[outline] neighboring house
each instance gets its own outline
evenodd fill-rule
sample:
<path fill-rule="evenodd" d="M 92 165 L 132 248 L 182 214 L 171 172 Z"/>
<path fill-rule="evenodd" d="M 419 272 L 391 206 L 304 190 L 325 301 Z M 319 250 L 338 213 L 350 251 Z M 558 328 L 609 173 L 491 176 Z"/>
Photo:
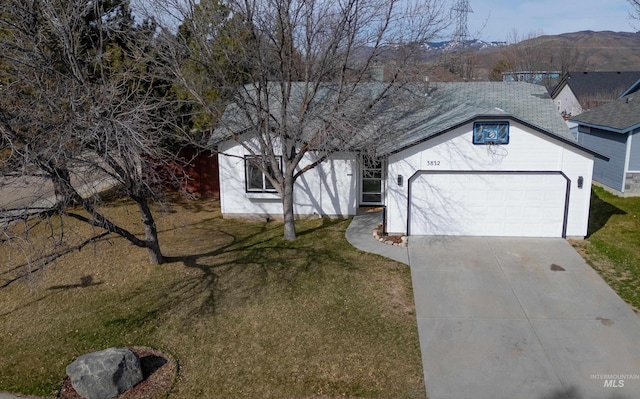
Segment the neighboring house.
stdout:
<path fill-rule="evenodd" d="M 538 84 L 543 84 L 546 86 L 557 84 L 562 74 L 560 71 L 512 71 L 510 72 L 501 72 L 503 82 L 524 82 Z"/>
<path fill-rule="evenodd" d="M 390 234 L 556 237 L 584 237 L 587 232 L 593 160 L 600 155 L 578 144 L 571 136 L 565 123 L 557 112 L 544 87 L 525 83 L 482 82 L 478 83 L 432 83 L 426 95 L 422 86 L 416 84 L 416 90 L 404 92 L 408 103 L 419 101 L 421 106 L 394 122 L 395 132 L 367 147 L 369 153 L 374 151 L 377 157 L 373 162 L 361 156 L 359 146 L 332 155 L 329 159 L 300 177 L 295 186 L 295 212 L 299 217 L 320 216 L 353 216 L 360 206 L 385 206 L 385 230 Z M 264 177 L 248 160 L 248 151 L 236 141 L 222 138 L 227 127 L 218 127 L 211 142 L 219 152 L 221 208 L 224 217 L 282 217 L 282 204 L 279 196 Z M 244 131 L 243 136 L 246 144 L 252 141 L 251 132 Z M 234 118 L 228 108 L 221 121 Z"/>
<path fill-rule="evenodd" d="M 551 92 L 551 96 L 557 109 L 565 119 L 569 119 L 580 114 L 585 111 L 602 105 L 634 92 L 640 89 L 640 71 L 628 71 L 626 72 L 569 72 L 564 75 L 559 83 Z"/>
<path fill-rule="evenodd" d="M 640 196 L 640 92 L 622 98 L 602 106 L 585 112 L 570 120 L 578 125 L 578 143 L 594 149 L 610 158 L 610 162 L 605 162 L 599 159 L 595 159 L 593 180 L 605 186 L 618 195 L 633 196 Z"/>

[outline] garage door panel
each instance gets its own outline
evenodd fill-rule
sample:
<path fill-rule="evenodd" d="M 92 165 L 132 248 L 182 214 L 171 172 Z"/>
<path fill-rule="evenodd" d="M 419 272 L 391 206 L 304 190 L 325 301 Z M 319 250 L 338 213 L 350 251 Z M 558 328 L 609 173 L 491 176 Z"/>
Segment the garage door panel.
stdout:
<path fill-rule="evenodd" d="M 514 220 L 518 220 L 522 219 L 525 215 L 525 210 L 522 208 L 517 208 L 509 207 L 505 209 L 504 214 L 505 218 L 507 221 Z M 516 224 L 513 221 L 512 224 Z"/>
<path fill-rule="evenodd" d="M 448 173 L 436 174 L 426 173 L 413 180 L 411 188 L 410 235 L 476 235 L 499 236 L 550 237 L 562 237 L 566 191 L 566 179 L 561 174 L 519 173 L 490 174 L 474 173 Z"/>
<path fill-rule="evenodd" d="M 526 199 L 526 194 L 528 194 L 524 191 L 518 190 L 512 190 L 514 191 L 509 191 L 507 194 L 507 200 L 512 201 L 521 201 L 525 199 Z"/>

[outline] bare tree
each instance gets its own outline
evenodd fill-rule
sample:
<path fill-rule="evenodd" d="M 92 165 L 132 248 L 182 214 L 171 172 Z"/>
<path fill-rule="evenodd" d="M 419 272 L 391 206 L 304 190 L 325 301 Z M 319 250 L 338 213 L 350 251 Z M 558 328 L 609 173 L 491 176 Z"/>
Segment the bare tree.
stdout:
<path fill-rule="evenodd" d="M 502 74 L 506 72 L 511 72 L 515 69 L 504 59 L 500 59 L 496 64 L 494 64 L 491 71 L 489 75 L 489 81 L 503 81 L 503 77 Z"/>
<path fill-rule="evenodd" d="M 630 12 L 631 19 L 632 18 L 640 21 L 640 0 L 628 0 L 628 1 L 631 5 L 633 9 Z"/>
<path fill-rule="evenodd" d="M 284 239 L 291 240 L 296 238 L 294 215 L 294 183 L 301 176 L 321 163 L 337 151 L 349 149 L 364 128 L 392 106 L 392 97 L 409 81 L 414 80 L 422 46 L 448 25 L 447 14 L 442 0 L 403 1 L 391 0 L 258 0 L 198 1 L 186 0 L 166 7 L 166 1 L 155 6 L 179 15 L 180 27 L 176 35 L 168 23 L 163 36 L 167 41 L 164 54 L 178 82 L 212 114 L 221 115 L 221 106 L 233 103 L 219 122 L 217 131 L 237 141 L 252 155 L 251 159 L 281 196 L 284 220 Z M 203 87 L 202 78 L 189 72 L 188 63 L 194 63 L 207 72 L 210 79 Z M 214 86 L 224 102 L 208 101 L 203 90 Z M 381 83 L 370 85 L 378 70 Z"/>
<path fill-rule="evenodd" d="M 466 80 L 472 80 L 477 78 L 478 55 L 476 50 L 472 48 L 462 48 L 444 52 L 440 59 L 440 64 L 450 72 Z"/>
<path fill-rule="evenodd" d="M 577 47 L 566 44 L 559 49 L 557 57 L 558 61 L 554 65 L 563 75 L 572 71 L 586 71 L 588 68 L 588 62 L 585 54 L 580 51 Z"/>
<path fill-rule="evenodd" d="M 540 38 L 541 32 L 531 32 L 525 36 L 520 36 L 514 28 L 509 37 L 509 44 L 500 53 L 500 58 L 493 67 L 490 76 L 490 80 L 502 80 L 502 73 L 511 74 L 513 79 L 544 85 L 549 89 L 555 86 L 558 82 L 557 76 L 561 76 L 569 71 L 584 70 L 588 67 L 585 55 L 576 47 L 566 43 L 556 46 L 551 46 L 545 43 L 544 38 Z"/>
<path fill-rule="evenodd" d="M 620 94 L 627 88 L 623 86 L 617 87 L 612 87 L 605 91 L 590 94 L 581 96 L 580 101 L 580 107 L 582 108 L 583 112 L 591 109 L 599 107 L 603 105 L 614 101 L 619 98 Z"/>
<path fill-rule="evenodd" d="M 504 55 L 506 63 L 512 67 L 512 73 L 525 72 L 548 71 L 551 67 L 551 59 L 550 55 L 546 50 L 543 45 L 538 44 L 533 40 L 542 35 L 542 33 L 533 31 L 529 33 L 524 37 L 519 35 L 518 31 L 515 28 L 510 34 L 508 40 L 510 45 L 504 49 L 506 50 Z"/>
<path fill-rule="evenodd" d="M 34 188 L 40 199 L 53 195 L 51 201 L 32 201 L 9 204 L 2 209 L 4 233 L 8 240 L 16 220 L 27 220 L 36 213 L 43 217 L 68 217 L 85 222 L 99 229 L 98 238 L 111 232 L 121 236 L 134 245 L 148 250 L 150 262 L 156 264 L 164 261 L 150 204 L 157 197 L 160 164 L 176 161 L 167 146 L 178 141 L 172 121 L 165 82 L 154 75 L 147 39 L 155 32 L 152 24 L 135 25 L 126 1 L 60 0 L 5 0 L 0 6 L 0 84 L 0 143 L 2 147 L 0 170 L 4 179 L 28 179 L 44 178 L 52 182 L 53 192 L 47 192 L 46 183 Z M 121 225 L 108 218 L 102 210 L 95 184 L 99 177 L 111 187 L 115 187 L 137 204 L 145 231 L 144 238 L 132 233 L 134 226 Z"/>

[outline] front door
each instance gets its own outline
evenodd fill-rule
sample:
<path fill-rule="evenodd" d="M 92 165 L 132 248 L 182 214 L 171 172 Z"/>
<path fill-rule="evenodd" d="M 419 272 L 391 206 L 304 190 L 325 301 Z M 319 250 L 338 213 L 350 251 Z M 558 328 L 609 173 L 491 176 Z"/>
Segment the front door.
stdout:
<path fill-rule="evenodd" d="M 383 167 L 384 163 L 382 160 L 377 158 L 373 159 L 365 156 L 361 160 L 361 190 L 360 205 L 383 205 L 384 181 L 384 171 Z"/>

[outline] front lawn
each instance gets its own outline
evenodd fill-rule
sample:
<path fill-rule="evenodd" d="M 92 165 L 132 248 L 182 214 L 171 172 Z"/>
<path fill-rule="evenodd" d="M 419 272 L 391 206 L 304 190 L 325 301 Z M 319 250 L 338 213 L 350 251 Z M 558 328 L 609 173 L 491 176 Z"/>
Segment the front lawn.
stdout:
<path fill-rule="evenodd" d="M 293 242 L 282 241 L 282 224 L 221 219 L 216 201 L 177 201 L 157 215 L 161 242 L 170 262 L 159 266 L 148 265 L 146 251 L 129 245 L 123 240 L 112 236 L 62 258 L 48 268 L 0 290 L 0 391 L 55 397 L 65 374 L 65 367 L 79 355 L 113 346 L 151 346 L 173 355 L 180 368 L 170 398 L 318 398 L 349 397 L 368 398 L 425 398 L 422 368 L 408 267 L 352 248 L 343 237 L 349 222 L 318 219 L 298 222 L 299 239 Z M 0 285 L 17 272 L 20 262 L 16 246 L 9 255 L 7 242 L 0 244 Z M 132 203 L 114 203 L 109 212 L 119 220 L 138 219 Z M 67 231 L 86 232 L 86 228 L 65 220 Z M 48 226 L 37 233 L 45 238 L 52 226 Z"/>
<path fill-rule="evenodd" d="M 589 229 L 589 237 L 581 242 L 575 242 L 574 245 L 593 268 L 600 273 L 607 282 L 620 296 L 637 310 L 640 308 L 640 197 L 621 198 L 611 194 L 600 187 L 594 187 L 592 193 Z"/>

